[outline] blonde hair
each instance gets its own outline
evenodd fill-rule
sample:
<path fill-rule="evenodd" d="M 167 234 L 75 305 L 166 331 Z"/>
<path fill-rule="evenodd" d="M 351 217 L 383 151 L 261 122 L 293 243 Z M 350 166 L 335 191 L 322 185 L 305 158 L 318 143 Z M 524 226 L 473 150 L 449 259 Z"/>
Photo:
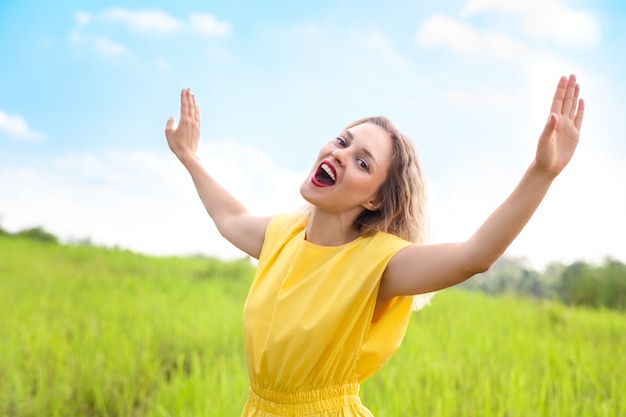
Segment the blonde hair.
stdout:
<path fill-rule="evenodd" d="M 413 243 L 422 244 L 426 243 L 427 235 L 427 219 L 426 212 L 427 196 L 425 180 L 417 152 L 411 140 L 399 131 L 386 116 L 375 116 L 361 119 L 349 124 L 346 129 L 365 123 L 373 124 L 382 128 L 388 132 L 392 142 L 392 155 L 386 180 L 379 189 L 380 208 L 375 211 L 364 210 L 355 220 L 354 227 L 363 235 L 367 235 L 382 231 L 395 235 Z"/>

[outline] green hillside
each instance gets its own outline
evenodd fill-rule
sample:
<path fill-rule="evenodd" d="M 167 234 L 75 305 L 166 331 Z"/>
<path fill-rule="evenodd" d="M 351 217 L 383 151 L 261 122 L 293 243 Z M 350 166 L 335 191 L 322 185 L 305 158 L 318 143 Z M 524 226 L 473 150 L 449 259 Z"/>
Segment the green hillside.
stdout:
<path fill-rule="evenodd" d="M 155 258 L 114 249 L 44 243 L 0 235 L 0 416 L 239 416 L 248 389 L 241 333 L 241 311 L 253 268 L 246 260 L 228 263 L 206 258 Z M 361 397 L 378 417 L 393 416 L 626 416 L 626 315 L 614 311 L 569 308 L 553 302 L 491 297 L 452 288 L 437 295 L 430 306 L 414 316 L 403 347 L 377 375 L 364 384 Z"/>

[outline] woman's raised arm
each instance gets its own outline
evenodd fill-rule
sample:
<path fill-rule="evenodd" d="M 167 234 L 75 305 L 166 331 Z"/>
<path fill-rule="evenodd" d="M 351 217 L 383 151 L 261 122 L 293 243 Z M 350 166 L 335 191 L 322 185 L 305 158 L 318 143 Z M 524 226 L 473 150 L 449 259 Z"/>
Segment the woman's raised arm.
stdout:
<path fill-rule="evenodd" d="M 174 118 L 169 118 L 166 125 L 165 133 L 169 147 L 185 167 L 191 176 L 201 200 L 220 233 L 235 246 L 255 258 L 259 257 L 266 230 L 270 217 L 258 217 L 250 215 L 245 207 L 217 182 L 213 178 L 204 168 L 196 153 L 200 134 L 200 113 L 193 94 L 187 89 L 183 89 L 181 93 L 181 107 L 179 125 L 174 129 Z"/>
<path fill-rule="evenodd" d="M 550 114 L 539 140 L 535 158 L 519 183 L 510 196 L 495 210 L 475 233 L 467 241 L 455 243 L 408 247 L 400 251 L 392 258 L 384 275 L 379 294 L 379 302 L 388 300 L 397 295 L 411 295 L 439 290 L 459 283 L 478 273 L 486 271 L 504 252 L 525 226 L 543 199 L 553 180 L 570 161 L 577 145 L 584 112 L 584 101 L 578 98 L 579 87 L 574 76 L 560 78 L 553 100 Z"/>

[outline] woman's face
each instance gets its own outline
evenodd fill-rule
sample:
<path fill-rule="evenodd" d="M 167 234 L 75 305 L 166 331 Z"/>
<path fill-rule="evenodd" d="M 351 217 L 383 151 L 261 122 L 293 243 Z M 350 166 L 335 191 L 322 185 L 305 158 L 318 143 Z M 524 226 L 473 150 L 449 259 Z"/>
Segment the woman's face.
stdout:
<path fill-rule="evenodd" d="M 374 124 L 365 123 L 353 127 L 340 133 L 337 137 L 323 146 L 310 174 L 302 185 L 300 190 L 303 197 L 314 206 L 329 212 L 338 213 L 354 212 L 355 219 L 364 208 L 370 210 L 377 210 L 380 204 L 378 194 L 380 187 L 386 179 L 392 153 L 392 145 L 389 133 L 384 129 Z"/>

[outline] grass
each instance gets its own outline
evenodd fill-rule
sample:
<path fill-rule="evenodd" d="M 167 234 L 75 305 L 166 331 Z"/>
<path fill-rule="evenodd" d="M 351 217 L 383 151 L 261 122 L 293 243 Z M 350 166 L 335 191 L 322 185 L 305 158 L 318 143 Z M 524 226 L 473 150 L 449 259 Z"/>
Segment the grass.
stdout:
<path fill-rule="evenodd" d="M 567 308 L 559 304 L 511 298 L 490 298 L 482 294 L 448 290 L 436 296 L 431 306 L 414 316 L 403 345 L 382 371 L 364 385 L 362 396 L 376 415 L 433 416 L 626 416 L 626 401 L 623 393 L 626 389 L 626 360 L 622 353 L 626 347 L 626 316 L 613 312 Z"/>
<path fill-rule="evenodd" d="M 0 236 L 0 416 L 135 416 L 239 416 L 248 389 L 241 331 L 241 311 L 253 269 L 246 261 L 228 263 L 202 258 L 153 258 L 115 249 L 39 244 L 26 240 Z M 556 303 L 492 297 L 450 289 L 437 295 L 430 306 L 413 317 L 403 346 L 385 367 L 362 386 L 361 398 L 376 416 L 626 416 L 626 316 L 615 312 L 568 308 Z"/>

